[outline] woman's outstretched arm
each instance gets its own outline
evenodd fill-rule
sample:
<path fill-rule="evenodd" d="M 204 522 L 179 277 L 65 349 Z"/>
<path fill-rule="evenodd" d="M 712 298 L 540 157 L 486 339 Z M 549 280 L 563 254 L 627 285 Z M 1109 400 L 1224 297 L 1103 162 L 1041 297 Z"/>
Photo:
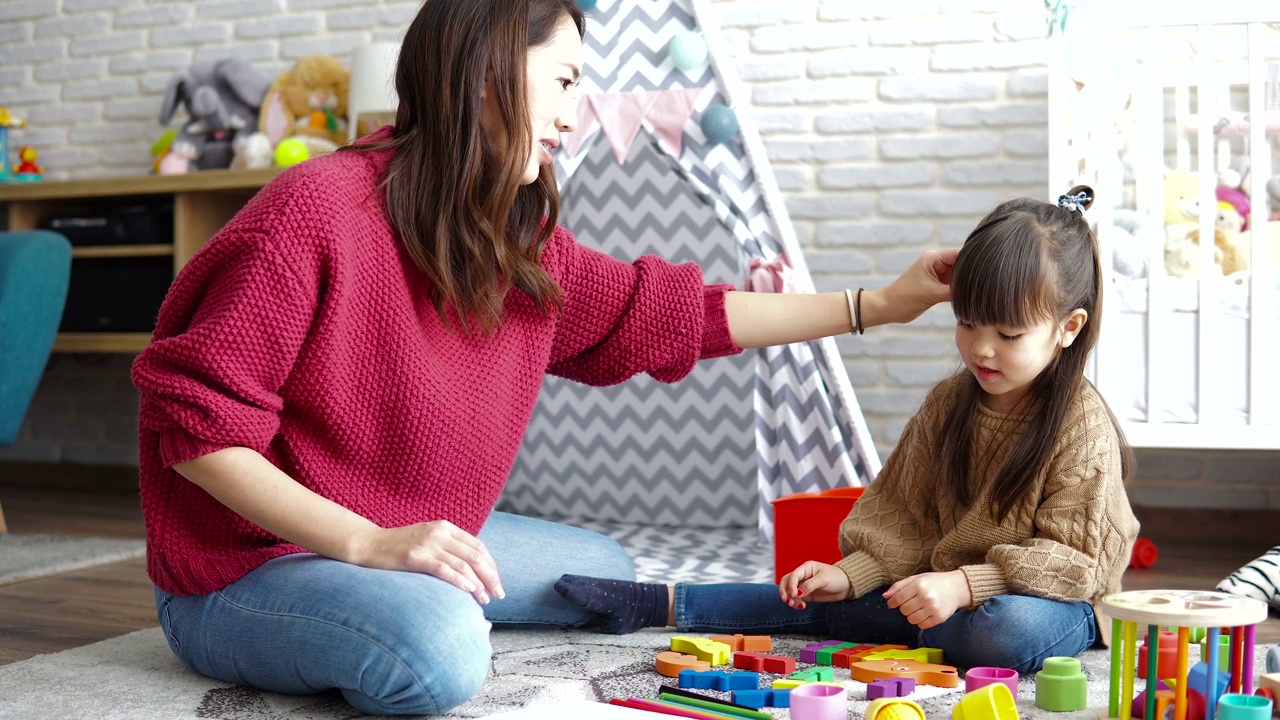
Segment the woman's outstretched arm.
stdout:
<path fill-rule="evenodd" d="M 724 301 L 731 337 L 740 348 L 755 348 L 805 341 L 849 332 L 855 325 L 845 293 L 839 292 L 813 294 L 728 292 Z M 861 324 L 864 329 L 885 324 L 909 322 L 937 303 L 949 300 L 951 272 L 959 250 L 928 250 L 895 281 L 885 288 L 862 291 L 860 303 Z"/>

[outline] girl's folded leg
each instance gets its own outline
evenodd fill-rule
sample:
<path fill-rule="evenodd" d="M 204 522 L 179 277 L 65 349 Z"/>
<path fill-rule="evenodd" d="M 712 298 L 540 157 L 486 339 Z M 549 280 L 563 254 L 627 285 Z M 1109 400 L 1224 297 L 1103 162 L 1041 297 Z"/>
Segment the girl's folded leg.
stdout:
<path fill-rule="evenodd" d="M 826 630 L 826 604 L 812 603 L 804 610 L 796 610 L 783 603 L 776 586 L 765 584 L 697 584 L 679 583 L 673 586 L 655 583 L 627 582 L 566 574 L 554 587 L 567 599 L 598 614 L 598 627 L 604 632 L 619 634 L 629 633 L 647 627 L 666 627 L 671 621 L 679 631 L 712 632 L 767 632 L 823 635 Z"/>
<path fill-rule="evenodd" d="M 473 697 L 487 676 L 491 653 L 488 624 L 479 605 L 469 594 L 437 578 L 423 574 L 366 568 L 310 554 L 299 554 L 273 559 L 221 590 L 206 595 L 176 596 L 156 590 L 158 618 L 174 654 L 196 672 L 222 681 L 285 694 L 305 695 L 338 689 L 355 708 L 369 714 L 439 714 Z"/>
<path fill-rule="evenodd" d="M 958 611 L 943 624 L 920 633 L 920 642 L 925 646 L 942 648 L 947 664 L 963 667 L 988 666 L 1014 669 L 1023 675 L 1040 670 L 1045 658 L 1059 656 L 1073 657 L 1094 645 L 1098 638 L 1096 620 L 1092 607 L 1086 602 L 1065 602 L 1023 595 L 999 595 L 988 600 L 976 609 Z"/>

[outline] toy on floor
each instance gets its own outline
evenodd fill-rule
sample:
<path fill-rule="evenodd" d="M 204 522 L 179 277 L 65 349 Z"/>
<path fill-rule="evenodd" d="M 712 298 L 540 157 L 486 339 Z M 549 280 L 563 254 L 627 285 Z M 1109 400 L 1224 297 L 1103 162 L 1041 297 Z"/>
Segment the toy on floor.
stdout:
<path fill-rule="evenodd" d="M 710 640 L 728 645 L 733 652 L 741 651 L 767 653 L 772 652 L 772 638 L 768 636 L 734 634 L 736 635 L 711 635 Z"/>
<path fill-rule="evenodd" d="M 1156 561 L 1158 557 L 1158 548 L 1152 541 L 1146 538 L 1139 537 L 1135 542 L 1131 555 L 1130 568 L 1144 568 L 1151 567 Z"/>
<path fill-rule="evenodd" d="M 1219 628 L 1229 628 L 1232 640 L 1229 687 L 1219 689 L 1215 672 L 1206 672 L 1201 689 L 1206 701 L 1205 720 L 1214 720 L 1217 703 L 1223 692 L 1252 693 L 1255 626 L 1267 617 L 1267 605 L 1259 601 L 1218 592 L 1165 590 L 1117 592 L 1102 599 L 1102 607 L 1113 619 L 1111 669 L 1108 717 L 1130 720 L 1133 693 L 1137 627 L 1139 623 L 1147 625 L 1148 646 L 1159 648 L 1159 633 L 1162 626 L 1177 627 L 1178 639 L 1173 720 L 1187 720 L 1187 688 L 1197 685 L 1186 671 L 1190 626 L 1207 626 L 1208 656 L 1205 660 L 1206 669 L 1218 666 Z M 1156 689 L 1158 680 L 1158 653 L 1148 653 L 1147 686 Z M 1143 717 L 1155 718 L 1158 693 L 1148 693 Z"/>
<path fill-rule="evenodd" d="M 915 681 L 910 678 L 886 679 L 874 680 L 867 685 L 867 699 L 872 700 L 883 698 L 905 697 L 911 694 L 915 688 Z"/>
<path fill-rule="evenodd" d="M 982 687 L 972 692 L 965 693 L 958 704 L 953 708 L 952 720 L 1019 720 L 1015 699 L 1005 684 L 997 682 Z"/>
<path fill-rule="evenodd" d="M 908 660 L 887 659 L 856 662 L 850 666 L 851 679 L 866 683 L 879 679 L 912 678 L 918 684 L 924 684 L 947 688 L 953 688 L 959 685 L 958 673 L 955 667 Z"/>
<path fill-rule="evenodd" d="M 756 689 L 754 690 L 746 690 L 732 691 L 733 702 L 756 709 L 767 707 L 786 708 L 790 707 L 790 689 Z"/>
<path fill-rule="evenodd" d="M 846 688 L 832 685 L 818 684 L 809 684 L 792 689 L 790 695 L 790 711 L 792 720 L 846 720 L 848 716 L 848 697 Z M 868 711 L 866 720 L 872 720 L 872 715 Z M 891 716 L 880 720 L 898 720 Z M 919 720 L 923 720 L 924 716 L 920 714 Z"/>
<path fill-rule="evenodd" d="M 770 672 L 780 674 L 787 674 L 793 672 L 796 666 L 796 659 L 791 657 L 768 655 L 762 653 L 744 651 L 734 653 L 732 665 L 736 668 L 749 670 Z"/>
<path fill-rule="evenodd" d="M 921 707 L 913 701 L 900 698 L 881 698 L 871 702 L 865 710 L 865 720 L 925 720 L 925 715 Z"/>
<path fill-rule="evenodd" d="M 671 651 L 666 651 L 658 654 L 655 663 L 655 669 L 659 674 L 669 677 L 678 678 L 681 671 L 686 670 L 710 670 L 710 664 L 699 660 L 693 656 Z"/>
<path fill-rule="evenodd" d="M 1016 700 L 1018 693 L 1019 672 L 1011 669 L 1005 668 L 979 666 L 968 669 L 964 675 L 966 692 L 972 692 L 992 683 L 1003 683 L 1008 687 L 1012 695 Z"/>
<path fill-rule="evenodd" d="M 1081 668 L 1081 662 L 1073 657 L 1051 657 L 1045 659 L 1042 668 L 1035 676 L 1035 705 L 1046 710 L 1061 712 L 1084 710 L 1087 705 L 1088 681 Z"/>
<path fill-rule="evenodd" d="M 684 636 L 675 636 L 670 639 L 670 647 L 672 651 L 693 655 L 699 660 L 710 663 L 711 666 L 725 665 L 729 663 L 731 650 L 728 645 L 706 638 L 695 638 Z"/>

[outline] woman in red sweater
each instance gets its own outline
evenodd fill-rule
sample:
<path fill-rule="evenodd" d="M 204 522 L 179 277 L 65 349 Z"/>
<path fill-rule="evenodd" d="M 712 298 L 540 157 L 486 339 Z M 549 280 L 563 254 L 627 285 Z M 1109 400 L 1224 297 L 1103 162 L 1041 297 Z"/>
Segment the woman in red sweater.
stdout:
<path fill-rule="evenodd" d="M 440 714 L 473 696 L 488 673 L 490 623 L 579 627 L 593 616 L 559 598 L 552 585 L 562 574 L 633 578 L 631 562 L 617 544 L 595 533 L 493 511 L 547 372 L 601 386 L 644 372 L 669 383 L 685 376 L 698 360 L 911 319 L 946 297 L 954 252 L 929 252 L 887 288 L 858 293 L 859 308 L 845 294 L 757 295 L 703 284 L 699 268 L 646 257 L 630 265 L 580 246 L 557 222 L 558 200 L 550 153 L 576 118 L 574 88 L 582 70 L 583 15 L 572 0 L 427 0 L 405 35 L 396 75 L 399 107 L 395 125 L 346 150 L 290 168 L 264 189 L 183 268 L 162 308 L 152 344 L 136 360 L 132 376 L 140 392 L 141 489 L 159 618 L 174 652 L 197 673 L 285 694 L 339 689 L 360 711 L 382 714 Z"/>

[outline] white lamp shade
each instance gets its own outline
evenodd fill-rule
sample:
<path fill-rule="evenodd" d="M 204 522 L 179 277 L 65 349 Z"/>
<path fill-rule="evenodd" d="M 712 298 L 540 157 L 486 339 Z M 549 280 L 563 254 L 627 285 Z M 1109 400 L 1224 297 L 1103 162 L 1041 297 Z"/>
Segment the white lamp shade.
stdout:
<path fill-rule="evenodd" d="M 394 85 L 394 79 L 400 44 L 392 42 L 379 42 L 356 48 L 353 53 L 348 104 L 349 122 L 353 139 L 368 130 L 360 127 L 360 116 L 374 113 L 394 115 L 398 103 Z"/>

